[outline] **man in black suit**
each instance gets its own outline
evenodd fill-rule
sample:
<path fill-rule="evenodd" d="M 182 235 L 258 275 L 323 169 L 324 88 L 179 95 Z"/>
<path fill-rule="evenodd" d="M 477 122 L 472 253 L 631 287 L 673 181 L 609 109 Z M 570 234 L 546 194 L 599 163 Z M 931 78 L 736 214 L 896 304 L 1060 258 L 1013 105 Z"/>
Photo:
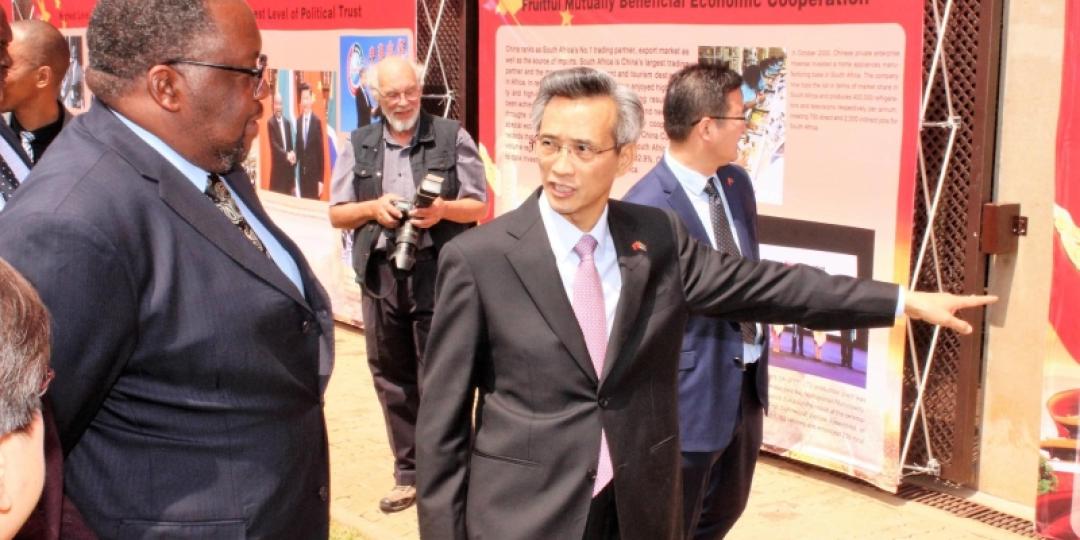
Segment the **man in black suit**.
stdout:
<path fill-rule="evenodd" d="M 299 196 L 304 198 L 319 199 L 322 189 L 324 170 L 324 138 L 321 120 L 313 113 L 314 95 L 308 83 L 301 83 L 299 88 L 300 94 L 301 115 L 297 118 L 296 125 L 297 132 L 295 150 L 296 158 L 299 164 Z"/>
<path fill-rule="evenodd" d="M 19 139 L 23 149 L 33 163 L 39 161 L 48 147 L 59 134 L 71 116 L 60 101 L 61 84 L 69 66 L 68 46 L 64 37 L 52 24 L 39 20 L 23 20 L 12 24 L 13 39 L 10 48 L 12 63 L 4 83 L 5 88 L 0 104 L 0 112 L 5 113 L 8 123 Z"/>
<path fill-rule="evenodd" d="M 683 481 L 683 522 L 688 538 L 704 540 L 724 537 L 745 509 L 762 438 L 764 410 L 767 406 L 768 358 L 763 326 L 692 315 L 687 323 L 678 370 L 680 439 Z M 678 216 L 690 236 L 705 245 L 753 260 L 759 260 L 756 227 L 756 203 L 750 179 L 742 168 L 731 163 L 738 156 L 738 143 L 746 128 L 741 90 L 742 78 L 735 72 L 719 65 L 692 64 L 678 71 L 670 79 L 663 106 L 664 128 L 670 142 L 663 159 L 628 192 L 623 200 L 669 210 Z"/>
<path fill-rule="evenodd" d="M 677 431 L 676 368 L 686 321 L 690 311 L 735 320 L 798 321 L 811 326 L 886 326 L 892 324 L 899 304 L 909 315 L 970 333 L 970 326 L 952 315 L 957 308 L 980 305 L 993 299 L 910 292 L 900 302 L 898 285 L 828 275 L 808 267 L 754 262 L 718 252 L 691 240 L 678 218 L 658 209 L 608 199 L 613 181 L 632 166 L 644 110 L 636 96 L 607 74 L 586 67 L 551 72 L 542 80 L 533 108 L 536 153 L 543 187 L 518 209 L 447 243 L 440 256 L 435 313 L 424 366 L 417 439 L 420 534 L 426 538 L 573 539 L 579 538 L 674 539 L 681 537 L 679 454 Z"/>
<path fill-rule="evenodd" d="M 271 151 L 271 163 L 269 188 L 273 191 L 289 195 L 295 195 L 296 189 L 296 154 L 294 150 L 294 139 L 292 125 L 282 114 L 282 104 L 280 99 L 275 99 L 274 104 L 274 114 L 267 122 L 267 128 Z"/>
<path fill-rule="evenodd" d="M 333 329 L 328 299 L 297 246 L 268 218 L 241 166 L 255 136 L 268 88 L 256 17 L 243 0 L 101 0 L 96 4 L 86 33 L 91 57 L 86 81 L 97 98 L 88 112 L 71 121 L 0 219 L 0 252 L 35 285 L 54 318 L 52 363 L 57 375 L 51 395 L 65 455 L 64 488 L 94 530 L 104 538 L 248 537 L 297 538 L 327 537 L 329 520 L 328 457 L 322 402 L 332 365 Z"/>

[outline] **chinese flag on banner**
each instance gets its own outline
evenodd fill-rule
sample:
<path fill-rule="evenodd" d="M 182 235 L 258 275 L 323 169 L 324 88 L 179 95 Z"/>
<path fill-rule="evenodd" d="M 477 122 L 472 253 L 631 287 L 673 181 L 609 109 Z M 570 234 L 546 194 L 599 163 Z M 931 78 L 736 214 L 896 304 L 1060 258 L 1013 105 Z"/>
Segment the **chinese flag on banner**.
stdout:
<path fill-rule="evenodd" d="M 1080 362 L 1080 330 L 1077 326 L 1077 311 L 1080 307 L 1080 229 L 1077 224 L 1080 219 L 1080 64 L 1072 60 L 1080 53 L 1080 7 L 1074 2 L 1067 2 L 1062 93 L 1057 139 L 1056 190 L 1054 214 L 1054 235 L 1052 289 L 1050 304 L 1050 321 L 1066 349 L 1075 361 Z"/>

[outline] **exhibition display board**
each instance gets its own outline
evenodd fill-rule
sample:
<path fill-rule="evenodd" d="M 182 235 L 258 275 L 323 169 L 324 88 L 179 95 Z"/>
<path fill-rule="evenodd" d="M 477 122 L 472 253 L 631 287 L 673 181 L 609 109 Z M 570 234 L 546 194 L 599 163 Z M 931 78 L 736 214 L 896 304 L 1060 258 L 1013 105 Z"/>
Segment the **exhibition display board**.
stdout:
<path fill-rule="evenodd" d="M 1076 307 L 1080 302 L 1080 203 L 1080 68 L 1071 60 L 1063 63 L 1061 99 L 1057 137 L 1055 199 L 1053 214 L 1053 257 L 1047 354 L 1043 364 L 1043 408 L 1041 412 L 1040 465 L 1036 511 L 1037 530 L 1044 536 L 1057 539 L 1080 539 L 1080 484 L 1075 479 L 1080 468 L 1078 460 L 1078 429 L 1080 421 L 1080 327 Z M 1070 1 L 1066 6 L 1064 58 L 1070 59 L 1080 52 L 1080 7 Z"/>
<path fill-rule="evenodd" d="M 412 2 L 381 2 L 374 0 L 310 0 L 300 3 L 289 0 L 248 0 L 262 32 L 263 52 L 268 55 L 271 90 L 265 101 L 259 135 L 244 165 L 259 188 L 260 199 L 277 224 L 283 228 L 300 247 L 331 296 L 337 319 L 356 324 L 361 322 L 360 292 L 351 267 L 346 235 L 330 226 L 327 213 L 330 174 L 343 145 L 348 143 L 348 134 L 359 125 L 378 121 L 371 92 L 362 81 L 366 68 L 384 57 L 398 55 L 415 58 L 416 5 Z M 95 0 L 19 1 L 4 7 L 10 16 L 15 8 L 21 16 L 42 19 L 57 26 L 68 38 L 74 66 L 64 84 L 64 102 L 74 112 L 88 109 L 90 100 L 83 81 L 83 68 L 86 64 L 85 34 Z M 279 108 L 281 120 L 274 119 Z"/>
<path fill-rule="evenodd" d="M 604 69 L 637 92 L 646 108 L 645 128 L 631 172 L 617 180 L 612 196 L 619 197 L 659 161 L 667 146 L 660 113 L 667 80 L 679 67 L 692 62 L 724 63 L 743 74 L 748 83 L 743 93 L 751 108 L 738 162 L 751 175 L 762 216 L 759 226 L 763 258 L 814 265 L 833 273 L 907 283 L 909 276 L 922 51 L 923 2 L 912 0 L 884 2 L 865 0 L 479 0 L 479 101 L 481 153 L 487 161 L 495 214 L 511 210 L 539 187 L 539 170 L 529 142 L 534 134 L 529 111 L 540 79 L 554 69 L 580 65 Z M 770 325 L 770 405 L 764 444 L 772 451 L 849 474 L 891 491 L 900 481 L 901 403 L 905 329 L 814 332 L 794 325 Z"/>

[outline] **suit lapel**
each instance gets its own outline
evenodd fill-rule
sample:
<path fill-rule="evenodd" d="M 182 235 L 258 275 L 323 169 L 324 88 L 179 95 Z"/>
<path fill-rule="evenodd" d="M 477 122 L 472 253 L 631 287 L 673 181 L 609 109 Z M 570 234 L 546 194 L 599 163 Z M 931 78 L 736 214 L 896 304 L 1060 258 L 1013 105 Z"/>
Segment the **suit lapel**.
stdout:
<path fill-rule="evenodd" d="M 104 144 L 112 148 L 117 155 L 128 162 L 147 180 L 157 183 L 159 196 L 175 213 L 216 247 L 245 269 L 307 308 L 307 304 L 297 289 L 271 259 L 257 250 L 204 194 L 195 189 L 192 183 L 155 150 L 133 133 L 108 109 L 95 101 L 88 114 L 86 127 Z M 275 230 L 259 205 L 252 203 L 252 197 L 242 194 L 243 189 L 238 189 L 243 201 L 271 231 Z M 233 179 L 229 183 L 234 187 L 239 183 Z M 282 235 L 278 232 L 273 232 L 280 241 Z"/>
<path fill-rule="evenodd" d="M 650 266 L 646 246 L 640 243 L 635 220 L 624 212 L 619 201 L 610 201 L 608 218 L 610 231 L 616 252 L 622 281 L 621 289 L 612 330 L 609 340 L 606 359 L 601 384 L 607 378 L 622 355 L 623 347 L 632 337 L 632 333 L 636 327 L 635 323 L 638 317 L 648 281 Z"/>
<path fill-rule="evenodd" d="M 688 231 L 692 237 L 708 244 L 709 238 L 703 224 L 694 209 L 685 191 L 678 182 L 673 173 L 663 160 L 657 172 L 661 187 L 667 195 L 668 204 L 679 216 L 687 227 Z"/>
<path fill-rule="evenodd" d="M 591 363 L 583 336 L 563 287 L 546 232 L 540 218 L 537 198 L 534 193 L 514 214 L 514 222 L 509 225 L 507 232 L 518 240 L 516 246 L 506 254 L 508 260 L 539 312 L 582 371 L 595 383 L 599 379 Z"/>

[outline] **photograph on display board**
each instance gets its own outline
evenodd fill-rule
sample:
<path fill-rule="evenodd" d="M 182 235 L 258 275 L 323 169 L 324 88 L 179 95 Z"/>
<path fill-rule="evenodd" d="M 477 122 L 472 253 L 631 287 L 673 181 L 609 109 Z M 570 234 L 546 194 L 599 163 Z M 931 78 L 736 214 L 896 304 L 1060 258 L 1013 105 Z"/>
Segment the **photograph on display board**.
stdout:
<path fill-rule="evenodd" d="M 69 66 L 61 85 L 61 100 L 66 108 L 73 110 L 83 110 L 86 106 L 86 90 L 84 85 L 83 54 L 83 36 L 67 36 L 66 39 L 70 55 Z"/>
<path fill-rule="evenodd" d="M 874 241 L 874 232 L 868 229 L 765 216 L 759 216 L 760 258 L 788 264 L 798 263 L 818 268 L 830 274 L 867 278 L 871 278 Z M 770 365 L 827 379 L 865 389 L 867 375 L 868 329 L 857 329 L 812 330 L 795 325 L 768 325 L 770 341 Z"/>
<path fill-rule="evenodd" d="M 409 36 L 402 34 L 380 35 L 343 35 L 340 39 L 340 70 L 341 74 L 340 95 L 344 97 L 340 117 L 340 125 L 343 130 L 352 130 L 373 123 L 379 123 L 378 105 L 371 87 L 374 81 L 369 80 L 370 68 L 379 61 L 388 56 L 401 56 L 411 58 L 411 52 Z"/>
<path fill-rule="evenodd" d="M 266 158 L 261 160 L 260 174 L 253 174 L 251 178 L 259 178 L 259 187 L 285 195 L 312 200 L 327 200 L 329 193 L 329 178 L 337 153 L 336 129 L 327 119 L 332 119 L 337 105 L 333 90 L 336 74 L 329 71 L 298 71 L 272 68 L 267 74 L 271 87 L 268 96 L 264 102 L 265 120 L 261 130 L 266 142 L 253 147 L 253 153 L 265 152 Z"/>
<path fill-rule="evenodd" d="M 698 46 L 698 59 L 700 63 L 725 65 L 730 69 L 740 73 L 744 81 L 741 88 L 747 121 L 747 130 L 739 145 L 739 156 L 735 162 L 744 168 L 751 178 L 759 202 L 778 205 L 783 203 L 784 153 L 786 131 L 787 91 L 786 77 L 787 55 L 783 48 L 775 47 Z"/>

